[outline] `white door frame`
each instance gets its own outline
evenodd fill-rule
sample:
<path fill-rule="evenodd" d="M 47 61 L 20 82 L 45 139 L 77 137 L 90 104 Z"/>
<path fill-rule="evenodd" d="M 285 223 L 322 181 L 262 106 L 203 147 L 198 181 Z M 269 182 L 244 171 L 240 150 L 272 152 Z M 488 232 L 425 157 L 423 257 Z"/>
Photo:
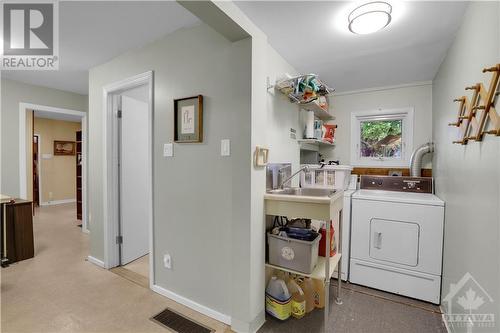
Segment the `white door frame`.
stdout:
<path fill-rule="evenodd" d="M 118 234 L 118 193 L 117 150 L 118 146 L 117 127 L 117 116 L 113 108 L 114 104 L 114 98 L 124 91 L 146 85 L 148 85 L 149 94 L 148 123 L 148 129 L 149 133 L 148 138 L 148 161 L 149 169 L 148 178 L 149 214 L 148 218 L 149 236 L 149 275 L 150 289 L 154 284 L 154 277 L 153 214 L 153 165 L 152 161 L 153 147 L 153 139 L 154 81 L 153 70 L 104 86 L 103 91 L 103 160 L 105 164 L 103 170 L 103 210 L 104 232 L 104 264 L 107 269 L 115 267 L 120 265 L 119 258 L 119 244 L 115 241 Z"/>
<path fill-rule="evenodd" d="M 77 116 L 81 118 L 82 138 L 82 149 L 83 153 L 82 164 L 82 231 L 89 234 L 87 204 L 88 199 L 87 194 L 87 114 L 86 112 L 69 109 L 48 106 L 21 102 L 19 105 L 19 178 L 20 190 L 19 195 L 21 199 L 27 199 L 27 183 L 26 138 L 26 111 L 40 111 L 64 114 Z"/>

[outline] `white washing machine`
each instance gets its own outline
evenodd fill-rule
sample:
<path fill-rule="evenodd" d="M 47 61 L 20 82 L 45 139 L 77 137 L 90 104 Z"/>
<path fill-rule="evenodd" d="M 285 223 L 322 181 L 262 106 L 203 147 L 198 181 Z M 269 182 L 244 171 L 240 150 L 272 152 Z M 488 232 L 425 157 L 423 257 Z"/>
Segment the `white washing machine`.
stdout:
<path fill-rule="evenodd" d="M 352 197 L 351 236 L 350 282 L 438 304 L 440 303 L 443 241 L 444 211 L 444 202 L 432 193 L 432 178 L 423 178 L 372 176 L 362 176 L 360 188 Z"/>

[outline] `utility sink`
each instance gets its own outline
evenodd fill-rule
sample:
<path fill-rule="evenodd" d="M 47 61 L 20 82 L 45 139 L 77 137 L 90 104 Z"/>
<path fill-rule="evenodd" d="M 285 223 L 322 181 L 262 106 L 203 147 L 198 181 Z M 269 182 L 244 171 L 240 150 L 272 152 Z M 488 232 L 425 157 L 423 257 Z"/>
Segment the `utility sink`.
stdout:
<path fill-rule="evenodd" d="M 297 196 L 301 196 L 324 197 L 330 197 L 337 192 L 334 190 L 325 189 L 307 188 L 286 188 L 282 189 L 268 190 L 267 192 L 268 194 L 285 195 Z"/>
<path fill-rule="evenodd" d="M 343 206 L 343 190 L 334 190 L 314 188 L 283 188 L 285 189 L 268 190 L 264 195 L 266 215 L 281 216 L 286 216 L 290 218 L 305 218 L 325 221 L 337 218 L 339 212 Z"/>

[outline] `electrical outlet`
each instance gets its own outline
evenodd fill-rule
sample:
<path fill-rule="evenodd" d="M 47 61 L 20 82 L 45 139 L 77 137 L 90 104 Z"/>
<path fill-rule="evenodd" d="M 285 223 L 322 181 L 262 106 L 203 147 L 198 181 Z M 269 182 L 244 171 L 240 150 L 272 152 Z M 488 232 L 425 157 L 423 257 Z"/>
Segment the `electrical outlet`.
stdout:
<path fill-rule="evenodd" d="M 164 264 L 164 267 L 168 269 L 172 269 L 172 260 L 170 254 L 164 254 L 163 260 Z"/>

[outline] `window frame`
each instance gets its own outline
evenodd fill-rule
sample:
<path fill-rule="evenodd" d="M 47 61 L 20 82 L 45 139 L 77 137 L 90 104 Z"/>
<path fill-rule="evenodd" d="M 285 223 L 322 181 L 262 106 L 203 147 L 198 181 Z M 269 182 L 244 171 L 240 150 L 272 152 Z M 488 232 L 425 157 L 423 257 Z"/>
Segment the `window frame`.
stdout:
<path fill-rule="evenodd" d="M 405 108 L 385 109 L 381 109 L 365 111 L 351 112 L 351 141 L 350 145 L 351 151 L 351 165 L 363 167 L 408 167 L 411 154 L 413 150 L 414 107 L 403 107 Z M 360 157 L 360 148 L 361 122 L 368 121 L 380 121 L 382 120 L 402 120 L 402 139 L 401 148 L 402 146 L 401 158 L 375 157 Z"/>

